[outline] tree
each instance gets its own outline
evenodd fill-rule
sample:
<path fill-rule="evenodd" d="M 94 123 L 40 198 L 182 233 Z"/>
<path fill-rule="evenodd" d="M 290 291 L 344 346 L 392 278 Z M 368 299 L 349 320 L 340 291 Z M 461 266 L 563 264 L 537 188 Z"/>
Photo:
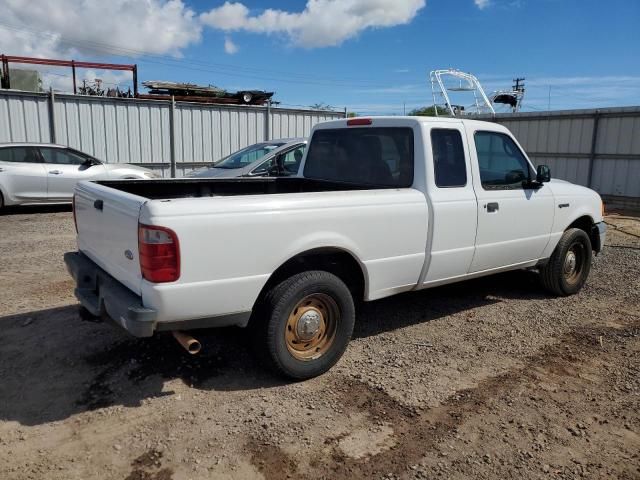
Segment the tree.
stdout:
<path fill-rule="evenodd" d="M 358 116 L 359 115 L 355 112 L 348 112 L 347 114 L 347 118 L 354 118 Z"/>
<path fill-rule="evenodd" d="M 448 110 L 445 108 L 437 106 L 430 106 L 428 107 L 424 107 L 415 109 L 410 111 L 408 115 L 413 116 L 436 116 L 436 107 L 437 109 L 437 114 L 444 116 L 448 115 Z"/>
<path fill-rule="evenodd" d="M 310 106 L 311 109 L 316 110 L 328 111 L 332 111 L 335 109 L 331 105 L 320 102 L 321 103 L 317 103 Z"/>

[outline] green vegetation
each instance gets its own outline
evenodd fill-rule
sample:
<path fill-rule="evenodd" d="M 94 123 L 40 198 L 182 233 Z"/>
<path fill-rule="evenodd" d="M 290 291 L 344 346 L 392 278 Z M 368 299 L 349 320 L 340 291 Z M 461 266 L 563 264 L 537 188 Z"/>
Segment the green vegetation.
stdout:
<path fill-rule="evenodd" d="M 437 109 L 437 114 L 444 116 L 448 115 L 448 112 L 446 108 L 433 106 L 425 107 L 415 109 L 409 112 L 408 115 L 413 116 L 436 116 L 436 107 Z"/>

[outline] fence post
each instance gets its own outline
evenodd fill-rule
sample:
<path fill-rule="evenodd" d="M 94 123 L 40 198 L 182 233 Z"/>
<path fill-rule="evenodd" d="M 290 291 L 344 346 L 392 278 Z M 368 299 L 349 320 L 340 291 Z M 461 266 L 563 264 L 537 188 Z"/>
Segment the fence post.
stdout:
<path fill-rule="evenodd" d="M 72 66 L 72 70 L 73 88 L 73 92 L 75 96 L 77 94 L 76 75 L 76 69 L 74 60 L 71 61 Z M 83 93 L 86 94 L 86 91 Z"/>
<path fill-rule="evenodd" d="M 265 121 L 265 140 L 268 141 L 270 140 L 271 132 L 271 101 L 270 98 L 267 102 L 266 116 Z"/>
<path fill-rule="evenodd" d="M 56 133 L 55 118 L 55 94 L 51 86 L 50 88 L 48 101 L 49 117 L 50 142 L 50 143 L 55 144 L 57 143 Z"/>
<path fill-rule="evenodd" d="M 170 117 L 169 127 L 170 129 L 170 174 L 171 178 L 176 178 L 176 163 L 175 140 L 175 98 L 172 94 L 171 98 Z"/>
<path fill-rule="evenodd" d="M 598 130 L 600 117 L 600 111 L 596 110 L 593 117 L 594 121 L 592 136 L 591 149 L 589 159 L 589 167 L 588 172 L 587 187 L 590 188 L 592 187 L 593 174 L 597 151 Z"/>

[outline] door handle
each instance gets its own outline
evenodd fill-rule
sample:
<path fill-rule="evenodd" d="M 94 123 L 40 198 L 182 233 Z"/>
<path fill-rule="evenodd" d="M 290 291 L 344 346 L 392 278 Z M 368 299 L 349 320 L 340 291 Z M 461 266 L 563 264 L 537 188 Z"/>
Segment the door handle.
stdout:
<path fill-rule="evenodd" d="M 0 167 L 0 172 L 4 172 L 4 168 Z"/>
<path fill-rule="evenodd" d="M 484 206 L 488 213 L 494 213 L 498 211 L 499 211 L 499 204 L 496 202 L 491 202 L 489 203 L 488 203 Z"/>
<path fill-rule="evenodd" d="M 58 170 L 53 170 L 48 172 L 51 174 L 58 175 L 63 173 L 62 171 Z"/>

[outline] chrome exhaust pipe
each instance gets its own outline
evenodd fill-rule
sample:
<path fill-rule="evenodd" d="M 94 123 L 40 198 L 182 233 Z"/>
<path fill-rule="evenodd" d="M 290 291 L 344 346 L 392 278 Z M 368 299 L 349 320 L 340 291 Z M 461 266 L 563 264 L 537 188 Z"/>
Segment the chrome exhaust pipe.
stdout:
<path fill-rule="evenodd" d="M 201 343 L 196 339 L 190 335 L 180 331 L 172 331 L 171 333 L 177 341 L 189 354 L 193 355 L 198 354 L 201 350 Z"/>

